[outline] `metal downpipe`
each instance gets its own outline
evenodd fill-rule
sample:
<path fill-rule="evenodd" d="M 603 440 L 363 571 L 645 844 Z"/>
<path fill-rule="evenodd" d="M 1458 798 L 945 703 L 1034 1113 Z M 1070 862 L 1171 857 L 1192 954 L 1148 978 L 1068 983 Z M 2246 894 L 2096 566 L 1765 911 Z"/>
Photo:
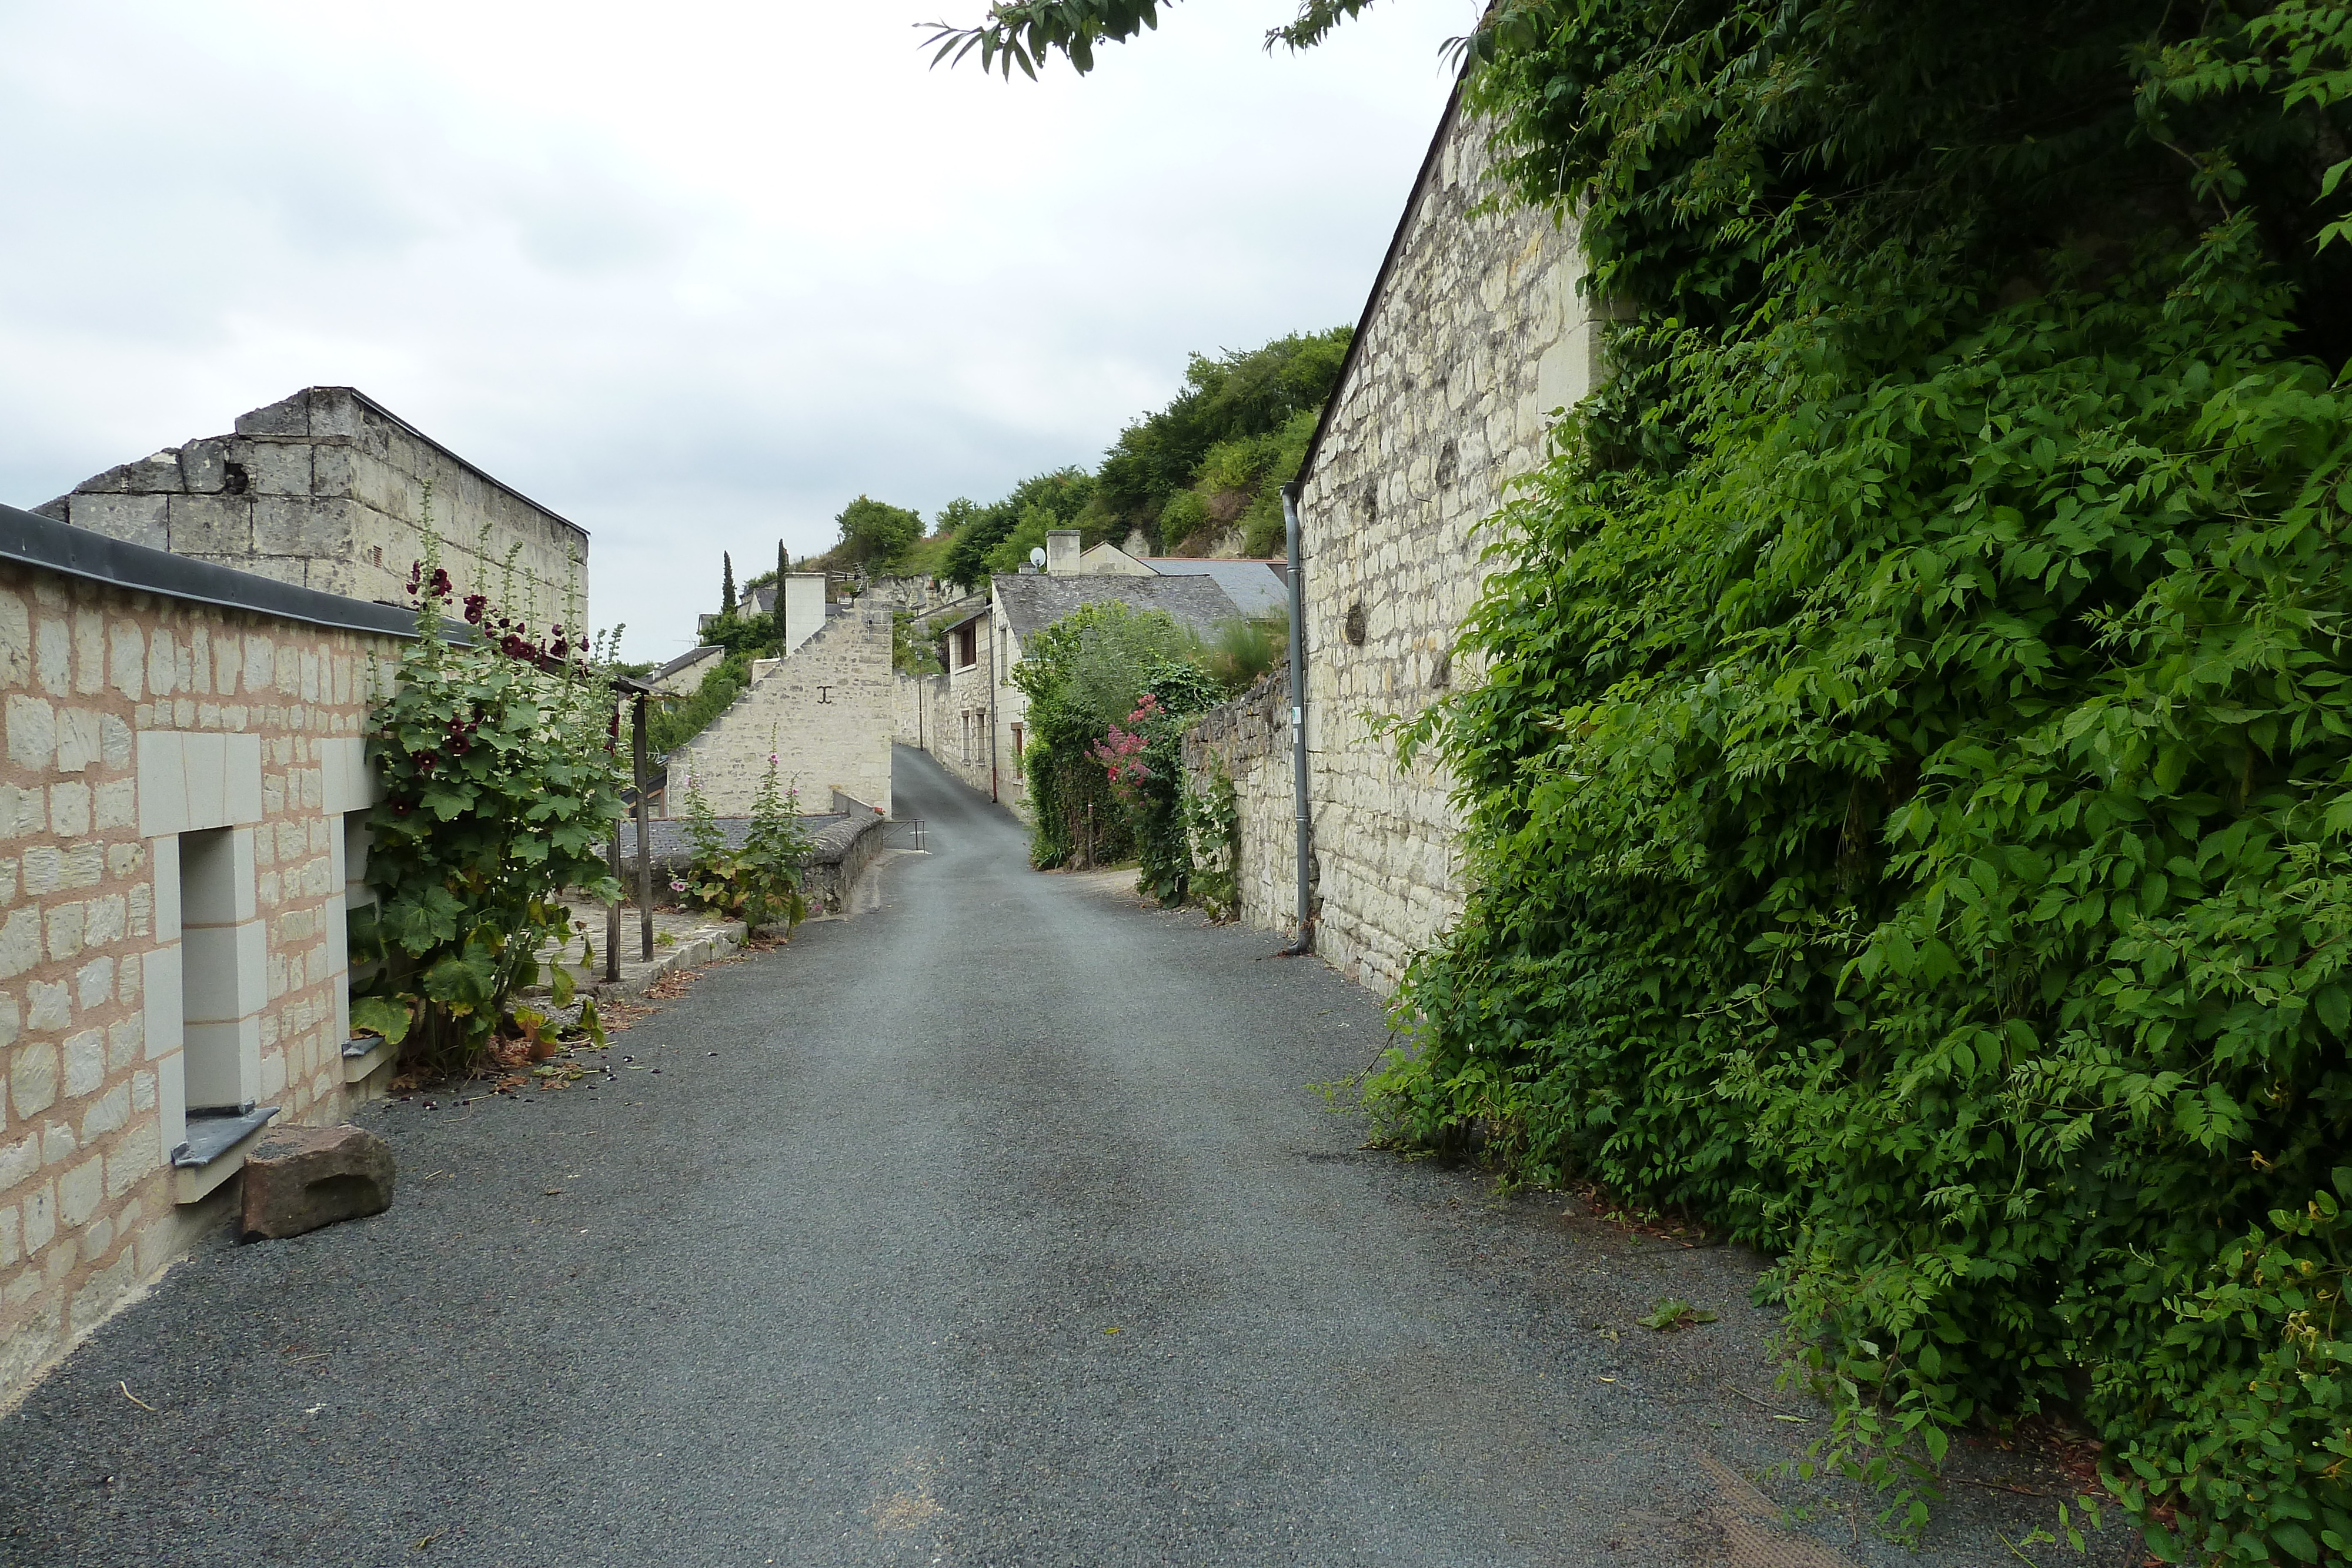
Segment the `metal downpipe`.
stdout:
<path fill-rule="evenodd" d="M 1302 531 L 1298 507 L 1300 485 L 1295 480 L 1281 486 L 1280 493 L 1285 520 L 1289 582 L 1289 687 L 1296 827 L 1296 941 L 1283 951 L 1284 956 L 1302 956 L 1313 948 L 1313 918 L 1310 887 L 1312 846 L 1309 781 L 1306 725 L 1307 697 L 1305 653 Z"/>

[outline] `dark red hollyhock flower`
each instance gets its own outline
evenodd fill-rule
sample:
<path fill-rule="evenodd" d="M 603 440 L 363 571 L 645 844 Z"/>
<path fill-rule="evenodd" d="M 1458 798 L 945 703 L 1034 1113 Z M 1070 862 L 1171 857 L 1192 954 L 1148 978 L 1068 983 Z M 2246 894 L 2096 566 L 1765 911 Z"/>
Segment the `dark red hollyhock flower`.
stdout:
<path fill-rule="evenodd" d="M 560 623 L 551 627 L 551 634 L 556 637 L 561 638 L 564 635 L 564 629 Z"/>
<path fill-rule="evenodd" d="M 551 651 L 553 655 L 560 659 L 567 656 L 569 651 L 568 644 L 564 640 L 559 637 L 552 644 Z"/>
<path fill-rule="evenodd" d="M 450 578 L 444 569 L 437 568 L 434 570 L 431 586 L 435 596 L 445 600 L 452 596 L 454 590 Z"/>
<path fill-rule="evenodd" d="M 464 618 L 470 624 L 481 624 L 486 612 L 487 602 L 486 596 L 478 593 L 466 596 Z"/>

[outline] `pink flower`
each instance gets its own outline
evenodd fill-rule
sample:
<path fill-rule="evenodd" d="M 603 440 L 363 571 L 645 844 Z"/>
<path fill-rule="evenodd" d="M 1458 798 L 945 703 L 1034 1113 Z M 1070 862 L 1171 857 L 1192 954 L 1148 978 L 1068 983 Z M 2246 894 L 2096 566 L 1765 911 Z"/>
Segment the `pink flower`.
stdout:
<path fill-rule="evenodd" d="M 684 879 L 673 879 L 669 884 L 672 891 L 681 893 L 686 891 L 688 884 Z"/>

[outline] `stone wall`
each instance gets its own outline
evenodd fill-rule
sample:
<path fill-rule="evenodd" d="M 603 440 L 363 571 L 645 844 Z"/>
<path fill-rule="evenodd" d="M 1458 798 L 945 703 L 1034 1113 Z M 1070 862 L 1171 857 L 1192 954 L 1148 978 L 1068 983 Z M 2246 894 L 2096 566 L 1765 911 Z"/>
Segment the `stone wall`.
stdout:
<path fill-rule="evenodd" d="M 991 710 L 990 621 L 980 625 L 975 663 L 918 681 L 901 681 L 903 707 L 899 740 L 915 746 L 916 704 L 920 704 L 921 747 L 959 780 L 985 795 L 991 792 L 990 716 Z M 1008 795 L 1018 786 L 1017 770 L 1007 758 L 1002 765 L 1003 781 Z M 1017 689 L 1007 686 L 1003 695 L 1017 695 Z"/>
<path fill-rule="evenodd" d="M 535 621 L 588 624 L 587 532 L 486 475 L 351 388 L 316 387 L 237 417 L 233 434 L 194 440 L 93 476 L 36 512 L 74 526 L 278 580 L 359 600 L 404 604 L 410 564 L 422 557 L 426 487 L 446 566 L 462 593 L 479 591 L 500 598 L 508 554 L 515 552 L 513 606 Z"/>
<path fill-rule="evenodd" d="M 1296 814 L 1288 721 L 1288 674 L 1286 664 L 1269 673 L 1241 695 L 1200 717 L 1185 733 L 1181 746 L 1188 793 L 1209 799 L 1215 773 L 1223 771 L 1234 786 L 1239 841 L 1235 856 L 1235 916 L 1246 924 L 1296 934 Z M 1318 856 L 1310 860 L 1310 880 L 1315 879 Z"/>
<path fill-rule="evenodd" d="M 257 1102 L 290 1122 L 337 1123 L 362 1086 L 347 1084 L 346 841 L 369 799 L 361 740 L 375 663 L 396 655 L 397 640 L 161 596 L 0 560 L 0 681 L 6 747 L 0 770 L 0 1404 L 179 1253 L 229 1200 L 242 1145 L 204 1167 L 173 1166 L 174 1150 L 190 1139 L 190 1104 Z"/>
<path fill-rule="evenodd" d="M 1570 234 L 1549 214 L 1510 204 L 1483 213 L 1473 209 L 1493 192 L 1484 127 L 1448 109 L 1312 453 L 1302 495 L 1309 753 L 1319 896 L 1318 951 L 1365 984 L 1384 989 L 1462 908 L 1464 894 L 1452 778 L 1431 761 L 1403 769 L 1373 724 L 1410 716 L 1478 672 L 1454 651 L 1483 580 L 1476 528 L 1506 497 L 1507 482 L 1537 467 L 1547 455 L 1553 415 L 1591 391 L 1598 362 L 1599 318 L 1575 290 L 1582 266 Z"/>
<path fill-rule="evenodd" d="M 889 605 L 859 604 L 836 616 L 790 656 L 756 664 L 754 678 L 732 705 L 670 759 L 669 810 L 683 814 L 684 774 L 689 770 L 703 796 L 719 815 L 749 814 L 772 752 L 777 756 L 780 779 L 799 788 L 803 802 L 822 803 L 834 789 L 887 811 L 890 802 L 890 749 L 895 720 L 896 679 L 891 662 L 892 622 Z"/>

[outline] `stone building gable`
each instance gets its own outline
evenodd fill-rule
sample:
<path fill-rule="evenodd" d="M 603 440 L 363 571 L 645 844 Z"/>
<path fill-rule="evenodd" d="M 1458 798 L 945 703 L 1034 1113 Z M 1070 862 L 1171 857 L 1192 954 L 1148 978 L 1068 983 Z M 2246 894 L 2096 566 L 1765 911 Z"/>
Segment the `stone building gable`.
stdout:
<path fill-rule="evenodd" d="M 895 721 L 896 685 L 891 658 L 893 620 L 888 604 L 859 604 L 835 615 L 789 656 L 755 664 L 753 680 L 728 708 L 670 758 L 669 812 L 681 814 L 688 771 L 716 815 L 749 815 L 772 749 L 782 783 L 798 785 L 804 809 L 824 810 L 832 789 L 887 811 L 890 805 L 891 738 Z"/>
<path fill-rule="evenodd" d="M 1582 267 L 1571 232 L 1554 216 L 1507 201 L 1479 210 L 1495 190 L 1485 124 L 1462 113 L 1458 97 L 1444 112 L 1309 452 L 1301 491 L 1309 758 L 1319 952 L 1363 983 L 1384 990 L 1460 911 L 1465 898 L 1452 777 L 1430 760 L 1402 769 L 1377 724 L 1411 717 L 1475 671 L 1454 649 L 1483 579 L 1477 528 L 1506 499 L 1509 482 L 1541 465 L 1556 412 L 1580 400 L 1594 383 L 1599 321 L 1575 289 Z M 1290 922 L 1294 882 L 1287 727 L 1256 722 L 1261 701 L 1187 751 L 1196 769 L 1220 766 L 1232 773 L 1244 820 L 1242 917 L 1270 927 Z"/>
<path fill-rule="evenodd" d="M 514 554 L 513 606 L 541 622 L 587 619 L 587 532 L 495 479 L 352 387 L 313 387 L 236 418 L 233 434 L 191 441 L 100 474 L 38 508 L 37 514 L 111 537 L 343 597 L 404 604 L 406 574 L 423 553 L 422 522 L 428 484 L 445 565 L 462 592 L 480 591 L 503 599 L 506 559 Z"/>

